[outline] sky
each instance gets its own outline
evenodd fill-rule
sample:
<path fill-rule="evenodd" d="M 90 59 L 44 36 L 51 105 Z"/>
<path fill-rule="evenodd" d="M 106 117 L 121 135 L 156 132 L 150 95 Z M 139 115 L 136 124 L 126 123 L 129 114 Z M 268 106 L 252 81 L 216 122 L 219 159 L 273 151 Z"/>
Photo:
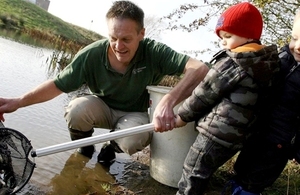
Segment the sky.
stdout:
<path fill-rule="evenodd" d="M 50 0 L 50 4 L 48 12 L 60 18 L 65 21 L 85 28 L 96 32 L 104 36 L 107 36 L 107 27 L 105 19 L 106 13 L 113 3 L 113 0 Z M 183 52 L 185 50 L 202 50 L 212 46 L 211 41 L 218 41 L 218 37 L 212 32 L 210 32 L 208 27 L 201 27 L 200 29 L 189 33 L 180 30 L 172 31 L 166 31 L 160 34 L 160 40 L 159 40 L 179 52 Z M 192 3 L 199 5 L 199 0 L 131 0 L 144 10 L 145 16 L 154 16 L 159 18 L 169 14 L 183 4 Z M 197 18 L 200 13 L 196 11 L 194 11 L 185 16 L 183 20 L 190 21 Z M 207 61 L 211 58 L 211 54 L 201 55 L 196 57 L 191 54 L 191 56 L 203 61 Z"/>

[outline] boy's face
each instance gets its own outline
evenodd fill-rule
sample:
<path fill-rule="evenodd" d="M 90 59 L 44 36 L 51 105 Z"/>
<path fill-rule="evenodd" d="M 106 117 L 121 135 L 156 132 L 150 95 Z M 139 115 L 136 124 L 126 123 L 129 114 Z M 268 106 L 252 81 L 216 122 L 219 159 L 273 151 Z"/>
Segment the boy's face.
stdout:
<path fill-rule="evenodd" d="M 241 37 L 237 35 L 221 30 L 219 34 L 221 38 L 222 39 L 220 43 L 224 50 L 225 49 L 235 49 L 235 48 L 244 44 L 250 41 L 248 38 Z"/>
<path fill-rule="evenodd" d="M 290 44 L 289 45 L 290 50 L 294 57 L 297 62 L 300 62 L 300 18 L 299 18 L 295 20 L 292 31 Z"/>

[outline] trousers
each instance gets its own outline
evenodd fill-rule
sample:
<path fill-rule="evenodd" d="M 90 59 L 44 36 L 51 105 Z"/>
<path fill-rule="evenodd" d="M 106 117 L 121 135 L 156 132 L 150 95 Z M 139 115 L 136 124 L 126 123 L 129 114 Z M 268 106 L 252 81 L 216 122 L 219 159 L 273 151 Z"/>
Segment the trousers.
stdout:
<path fill-rule="evenodd" d="M 116 131 L 149 123 L 149 117 L 147 112 L 126 112 L 110 108 L 105 103 L 102 99 L 94 95 L 85 95 L 87 94 L 77 96 L 70 101 L 68 105 L 65 109 L 65 114 L 64 116 L 67 123 L 69 129 L 72 129 L 85 132 L 89 131 L 94 128 L 102 128 L 110 130 Z M 122 151 L 130 155 L 142 150 L 148 145 L 150 144 L 152 137 L 152 132 L 147 132 L 143 133 L 114 140 Z"/>
<path fill-rule="evenodd" d="M 270 141 L 263 136 L 253 136 L 246 143 L 238 156 L 236 161 L 234 165 L 234 169 L 236 173 L 235 181 L 246 190 L 250 192 L 259 193 L 263 192 L 264 189 L 271 186 L 276 180 L 278 178 L 285 167 L 289 159 L 290 155 L 291 146 L 287 145 L 279 145 Z"/>
<path fill-rule="evenodd" d="M 214 172 L 228 160 L 234 156 L 240 149 L 235 149 L 226 147 L 222 145 L 208 137 L 200 133 L 199 133 L 195 141 L 191 147 L 188 153 L 184 162 L 183 169 L 183 173 L 178 185 L 178 190 L 176 195 L 203 195 L 208 185 L 210 179 Z"/>

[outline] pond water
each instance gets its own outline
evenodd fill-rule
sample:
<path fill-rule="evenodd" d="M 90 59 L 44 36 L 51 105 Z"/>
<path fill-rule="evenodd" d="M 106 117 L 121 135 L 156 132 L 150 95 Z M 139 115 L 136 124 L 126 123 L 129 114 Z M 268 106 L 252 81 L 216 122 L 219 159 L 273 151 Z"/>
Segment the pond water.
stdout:
<path fill-rule="evenodd" d="M 124 167 L 125 162 L 131 158 L 124 154 L 117 154 L 117 162 L 112 165 L 109 170 L 96 162 L 97 152 L 90 160 L 76 153 L 75 149 L 67 151 L 40 157 L 34 158 L 36 165 L 32 176 L 29 183 L 23 188 L 20 194 L 91 194 L 94 192 L 102 192 L 118 179 Z M 6 39 L 0 37 L 0 76 L 1 80 L 0 85 L 0 97 L 17 97 L 32 89 L 49 78 L 47 72 L 47 60 L 53 51 L 47 49 L 30 46 Z M 71 141 L 70 140 L 66 124 L 64 120 L 64 108 L 68 103 L 71 95 L 63 94 L 56 98 L 47 102 L 19 109 L 15 112 L 8 114 L 4 114 L 5 122 L 5 126 L 19 131 L 25 135 L 31 142 L 34 149 L 38 149 Z M 99 128 L 93 135 L 107 133 L 107 131 Z M 97 151 L 99 151 L 102 144 L 96 144 Z"/>

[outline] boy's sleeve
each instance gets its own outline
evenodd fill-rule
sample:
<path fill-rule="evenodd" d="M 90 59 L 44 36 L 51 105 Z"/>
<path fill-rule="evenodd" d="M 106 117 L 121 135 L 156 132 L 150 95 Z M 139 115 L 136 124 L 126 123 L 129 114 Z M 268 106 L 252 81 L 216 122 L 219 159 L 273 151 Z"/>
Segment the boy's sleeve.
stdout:
<path fill-rule="evenodd" d="M 236 71 L 240 71 L 231 67 L 231 74 L 229 70 L 222 70 L 221 72 L 216 69 L 212 68 L 210 70 L 207 74 L 203 81 L 195 88 L 190 97 L 185 100 L 178 110 L 178 114 L 184 122 L 188 122 L 195 121 L 202 117 L 206 114 L 228 94 L 232 91 L 236 84 L 240 79 L 240 74 Z"/>

